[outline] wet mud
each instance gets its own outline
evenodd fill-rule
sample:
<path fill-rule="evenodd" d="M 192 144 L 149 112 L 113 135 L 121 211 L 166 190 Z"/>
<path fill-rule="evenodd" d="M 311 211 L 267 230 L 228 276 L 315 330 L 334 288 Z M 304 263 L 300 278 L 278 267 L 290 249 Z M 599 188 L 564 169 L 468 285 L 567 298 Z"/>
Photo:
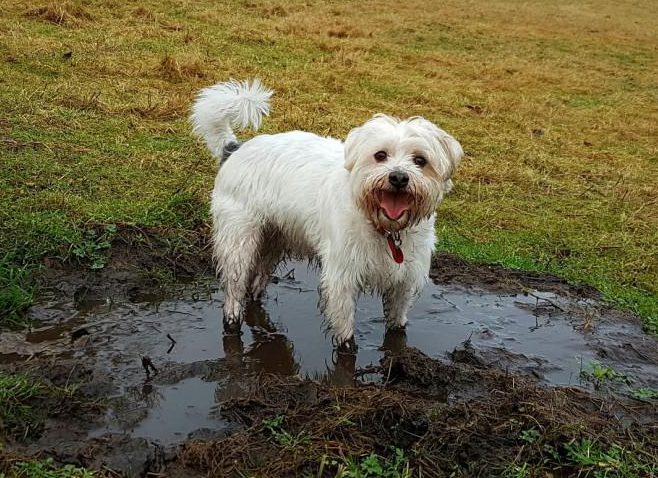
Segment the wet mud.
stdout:
<path fill-rule="evenodd" d="M 47 413 L 39 430 L 29 440 L 12 439 L 8 449 L 23 455 L 51 456 L 59 461 L 136 476 L 162 472 L 170 476 L 239 476 L 243 473 L 265 476 L 291 476 L 316 470 L 323 457 L 380 453 L 384 456 L 393 446 L 408 450 L 411 464 L 425 476 L 447 476 L 457 468 L 470 476 L 491 476 L 519 453 L 518 433 L 532 426 L 552 431 L 546 434 L 555 445 L 566 436 L 561 428 L 581 420 L 588 432 L 618 437 L 656 433 L 656 401 L 631 399 L 631 391 L 641 387 L 658 389 L 658 340 L 643 333 L 640 322 L 630 314 L 604 305 L 592 288 L 568 285 L 557 278 L 466 264 L 448 255 L 435 258 L 430 283 L 411 312 L 406 332 L 386 333 L 380 300 L 361 296 L 357 311 L 357 355 L 335 353 L 317 308 L 317 272 L 305 263 L 292 262 L 280 266 L 268 287 L 266 297 L 249 305 L 241 336 L 223 336 L 221 310 L 223 298 L 206 266 L 187 264 L 175 282 L 163 288 L 135 270 L 128 257 L 120 257 L 100 273 L 55 268 L 48 273 L 48 294 L 29 312 L 33 327 L 27 332 L 0 333 L 0 369 L 27 373 L 55 386 L 76 385 L 77 400 L 95 406 Z M 283 415 L 288 433 L 305 435 L 302 447 L 281 457 L 281 446 L 263 431 L 262 420 Z M 615 379 L 599 380 L 590 372 L 594 363 L 615 370 Z M 537 454 L 526 457 L 531 461 L 543 459 Z"/>

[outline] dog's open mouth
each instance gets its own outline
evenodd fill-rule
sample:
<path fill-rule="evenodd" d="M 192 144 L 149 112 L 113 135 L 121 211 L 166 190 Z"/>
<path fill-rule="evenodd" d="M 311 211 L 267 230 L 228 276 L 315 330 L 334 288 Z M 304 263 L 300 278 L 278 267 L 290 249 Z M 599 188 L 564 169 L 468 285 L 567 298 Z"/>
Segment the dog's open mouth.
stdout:
<path fill-rule="evenodd" d="M 403 215 L 407 211 L 411 208 L 412 200 L 412 196 L 406 192 L 395 192 L 384 190 L 380 190 L 377 194 L 377 199 L 380 207 L 388 219 L 395 220 L 399 220 Z"/>

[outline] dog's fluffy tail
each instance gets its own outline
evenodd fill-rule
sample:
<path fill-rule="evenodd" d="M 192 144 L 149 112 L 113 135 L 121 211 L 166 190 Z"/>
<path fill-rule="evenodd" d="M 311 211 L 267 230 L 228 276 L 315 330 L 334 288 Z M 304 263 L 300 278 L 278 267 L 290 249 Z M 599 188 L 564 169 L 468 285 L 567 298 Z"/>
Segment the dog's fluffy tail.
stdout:
<path fill-rule="evenodd" d="M 233 128 L 246 128 L 250 126 L 257 131 L 259 127 L 263 116 L 269 115 L 269 100 L 273 92 L 263 86 L 259 79 L 255 79 L 251 83 L 247 81 L 239 82 L 234 80 L 223 83 L 219 83 L 211 87 L 201 90 L 193 106 L 190 118 L 194 133 L 203 138 L 207 146 L 214 156 L 220 161 L 237 148 L 237 140 L 233 132 Z"/>

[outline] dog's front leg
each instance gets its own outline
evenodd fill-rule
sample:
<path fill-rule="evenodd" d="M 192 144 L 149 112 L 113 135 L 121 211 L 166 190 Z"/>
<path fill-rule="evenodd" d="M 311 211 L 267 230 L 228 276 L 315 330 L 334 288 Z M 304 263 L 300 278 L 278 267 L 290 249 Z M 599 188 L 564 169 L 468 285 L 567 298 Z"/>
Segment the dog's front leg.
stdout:
<path fill-rule="evenodd" d="M 343 273 L 332 268 L 323 270 L 321 279 L 320 290 L 321 299 L 320 300 L 321 309 L 325 316 L 334 339 L 334 344 L 340 347 L 344 347 L 353 348 L 354 323 L 355 307 L 358 291 L 359 290 L 354 279 L 347 274 Z"/>
<path fill-rule="evenodd" d="M 408 320 L 407 316 L 408 312 L 419 293 L 422 288 L 422 284 L 416 284 L 412 282 L 401 282 L 389 287 L 383 294 L 382 300 L 387 329 L 399 329 L 404 328 Z"/>

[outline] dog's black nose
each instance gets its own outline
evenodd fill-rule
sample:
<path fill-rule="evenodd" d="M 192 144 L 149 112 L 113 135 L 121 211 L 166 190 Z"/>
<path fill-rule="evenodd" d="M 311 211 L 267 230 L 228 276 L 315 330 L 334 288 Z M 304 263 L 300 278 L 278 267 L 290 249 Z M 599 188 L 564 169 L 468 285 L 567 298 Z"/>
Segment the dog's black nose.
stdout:
<path fill-rule="evenodd" d="M 389 181 L 391 185 L 397 188 L 402 188 L 406 187 L 409 181 L 409 177 L 407 173 L 403 171 L 392 171 L 389 175 Z"/>

